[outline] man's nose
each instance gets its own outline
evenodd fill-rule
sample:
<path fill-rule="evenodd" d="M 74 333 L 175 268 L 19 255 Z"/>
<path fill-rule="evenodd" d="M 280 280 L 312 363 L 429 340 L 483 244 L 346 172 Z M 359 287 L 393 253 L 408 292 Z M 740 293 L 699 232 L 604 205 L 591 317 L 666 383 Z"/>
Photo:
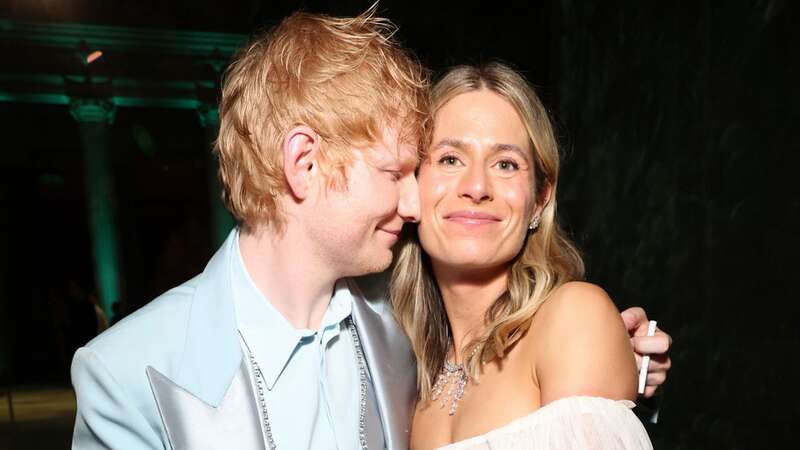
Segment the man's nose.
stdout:
<path fill-rule="evenodd" d="M 402 181 L 402 185 L 400 191 L 400 197 L 398 205 L 398 213 L 405 222 L 419 222 L 420 218 L 420 210 L 419 189 L 416 177 L 412 175 L 407 177 Z"/>

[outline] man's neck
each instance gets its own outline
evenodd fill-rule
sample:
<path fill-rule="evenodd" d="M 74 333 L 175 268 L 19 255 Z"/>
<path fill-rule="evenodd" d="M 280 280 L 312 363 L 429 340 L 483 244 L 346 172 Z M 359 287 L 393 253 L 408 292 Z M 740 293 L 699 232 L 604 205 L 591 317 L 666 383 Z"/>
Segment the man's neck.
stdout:
<path fill-rule="evenodd" d="M 316 330 L 319 326 L 330 301 L 338 275 L 329 269 L 330 265 L 324 264 L 312 250 L 303 232 L 296 227 L 289 226 L 280 234 L 265 227 L 250 231 L 240 230 L 239 241 L 240 251 L 245 268 L 258 289 L 289 323 L 295 328 Z"/>

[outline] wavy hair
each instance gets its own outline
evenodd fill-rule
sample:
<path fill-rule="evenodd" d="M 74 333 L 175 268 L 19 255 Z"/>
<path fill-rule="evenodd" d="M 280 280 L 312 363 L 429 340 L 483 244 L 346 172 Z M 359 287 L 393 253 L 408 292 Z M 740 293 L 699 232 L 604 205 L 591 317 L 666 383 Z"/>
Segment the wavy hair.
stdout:
<path fill-rule="evenodd" d="M 282 164 L 281 146 L 286 132 L 300 123 L 308 126 L 322 137 L 319 166 L 332 186 L 343 186 L 347 167 L 352 160 L 352 147 L 360 148 L 380 140 L 385 126 L 399 133 L 399 140 L 418 146 L 422 126 L 428 115 L 428 74 L 425 68 L 392 38 L 397 28 L 389 20 L 375 16 L 377 3 L 357 17 L 341 18 L 297 11 L 265 34 L 258 36 L 238 52 L 224 76 L 220 106 L 220 129 L 215 148 L 220 160 L 220 174 L 226 206 L 236 218 L 246 226 L 269 224 L 280 230 L 284 222 L 279 199 L 287 190 Z"/>
<path fill-rule="evenodd" d="M 583 278 L 584 264 L 578 251 L 556 222 L 556 198 L 559 168 L 558 147 L 547 112 L 534 90 L 519 72 L 499 63 L 493 63 L 481 67 L 459 66 L 448 71 L 434 86 L 431 93 L 431 120 L 448 101 L 464 93 L 483 90 L 493 92 L 508 101 L 516 110 L 526 127 L 535 164 L 535 186 L 531 186 L 540 206 L 545 200 L 538 229 L 528 234 L 521 250 L 509 264 L 508 288 L 486 312 L 485 321 L 488 325 L 485 332 L 463 347 L 462 355 L 467 373 L 472 379 L 478 379 L 481 363 L 503 357 L 528 329 L 537 310 L 555 289 L 566 282 Z M 396 317 L 410 338 L 417 360 L 418 389 L 420 401 L 429 401 L 431 388 L 442 367 L 451 344 L 451 332 L 441 296 L 435 281 L 429 260 L 422 249 L 414 228 L 399 245 L 391 282 L 391 298 Z M 548 199 L 542 195 L 548 185 L 552 188 Z"/>

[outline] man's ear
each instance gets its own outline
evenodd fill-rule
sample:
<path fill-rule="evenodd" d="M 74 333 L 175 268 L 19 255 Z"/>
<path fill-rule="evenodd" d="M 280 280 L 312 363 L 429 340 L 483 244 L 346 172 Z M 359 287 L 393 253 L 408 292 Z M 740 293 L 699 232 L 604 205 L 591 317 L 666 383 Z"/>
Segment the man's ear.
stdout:
<path fill-rule="evenodd" d="M 285 136 L 283 143 L 283 170 L 291 193 L 297 200 L 303 200 L 307 197 L 312 175 L 315 171 L 321 140 L 320 136 L 310 127 L 303 125 L 299 125 L 292 128 Z"/>

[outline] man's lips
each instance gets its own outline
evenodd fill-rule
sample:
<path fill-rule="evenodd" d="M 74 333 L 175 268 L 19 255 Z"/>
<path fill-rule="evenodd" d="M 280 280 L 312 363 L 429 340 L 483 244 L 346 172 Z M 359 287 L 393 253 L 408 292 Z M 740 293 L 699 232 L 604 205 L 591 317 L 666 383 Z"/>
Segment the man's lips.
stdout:
<path fill-rule="evenodd" d="M 482 225 L 500 222 L 500 218 L 492 214 L 480 211 L 468 210 L 461 210 L 448 213 L 443 216 L 445 220 L 467 225 Z"/>
<path fill-rule="evenodd" d="M 387 233 L 392 234 L 396 236 L 399 236 L 401 232 L 402 229 L 390 229 L 379 227 L 378 229 Z"/>

